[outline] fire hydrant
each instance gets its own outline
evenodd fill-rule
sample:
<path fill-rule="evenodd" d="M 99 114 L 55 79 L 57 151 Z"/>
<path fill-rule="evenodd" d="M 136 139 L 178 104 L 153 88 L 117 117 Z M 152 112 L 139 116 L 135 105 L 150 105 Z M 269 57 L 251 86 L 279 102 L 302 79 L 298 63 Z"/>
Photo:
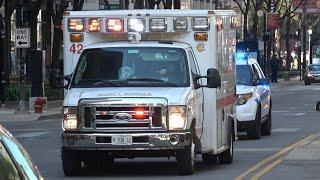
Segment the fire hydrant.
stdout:
<path fill-rule="evenodd" d="M 46 104 L 47 103 L 45 98 L 39 98 L 41 97 L 37 98 L 36 99 L 34 103 L 35 113 L 42 113 L 43 109 L 43 108 Z"/>

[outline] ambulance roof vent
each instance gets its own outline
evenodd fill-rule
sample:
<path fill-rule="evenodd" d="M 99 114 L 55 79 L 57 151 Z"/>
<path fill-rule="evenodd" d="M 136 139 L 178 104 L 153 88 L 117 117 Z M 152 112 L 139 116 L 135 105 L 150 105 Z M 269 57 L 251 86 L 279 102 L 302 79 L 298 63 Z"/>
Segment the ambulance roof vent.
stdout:
<path fill-rule="evenodd" d="M 129 32 L 128 35 L 128 41 L 130 41 L 132 43 L 139 43 L 141 40 L 141 34 L 137 32 Z"/>

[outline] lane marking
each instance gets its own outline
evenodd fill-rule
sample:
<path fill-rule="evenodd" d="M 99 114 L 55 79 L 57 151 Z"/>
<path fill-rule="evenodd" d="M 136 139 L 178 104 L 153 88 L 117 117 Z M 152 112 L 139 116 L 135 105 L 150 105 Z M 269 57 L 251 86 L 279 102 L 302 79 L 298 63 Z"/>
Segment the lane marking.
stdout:
<path fill-rule="evenodd" d="M 318 137 L 317 136 L 316 134 L 312 134 L 304 138 L 293 144 L 289 145 L 289 146 L 282 149 L 278 152 L 277 153 L 270 156 L 257 163 L 253 166 L 251 167 L 246 171 L 241 174 L 237 177 L 236 176 L 235 180 L 242 180 L 249 174 L 255 171 L 265 164 L 272 160 L 277 158 L 285 154 L 294 148 L 302 144 L 302 145 L 307 143 L 311 140 L 313 140 Z"/>
<path fill-rule="evenodd" d="M 286 113 L 290 111 L 288 111 L 272 111 L 272 113 Z"/>
<path fill-rule="evenodd" d="M 274 132 L 285 133 L 290 132 L 296 132 L 302 128 L 278 128 L 271 131 Z"/>
<path fill-rule="evenodd" d="M 25 133 L 15 136 L 18 138 L 31 138 L 39 136 L 50 133 L 48 132 L 31 132 L 29 133 Z"/>
<path fill-rule="evenodd" d="M 261 152 L 266 151 L 276 151 L 282 149 L 280 148 L 236 148 L 238 149 L 234 149 L 234 151 L 239 152 L 259 152 L 263 151 Z"/>
<path fill-rule="evenodd" d="M 283 160 L 284 159 L 279 159 L 275 161 L 265 168 L 251 178 L 249 179 L 252 180 L 259 180 L 260 178 L 261 177 L 275 167 L 280 164 Z"/>
<path fill-rule="evenodd" d="M 11 132 L 18 132 L 31 131 L 48 131 L 52 129 L 43 129 L 37 128 L 39 129 L 33 128 L 35 129 L 12 129 Z"/>

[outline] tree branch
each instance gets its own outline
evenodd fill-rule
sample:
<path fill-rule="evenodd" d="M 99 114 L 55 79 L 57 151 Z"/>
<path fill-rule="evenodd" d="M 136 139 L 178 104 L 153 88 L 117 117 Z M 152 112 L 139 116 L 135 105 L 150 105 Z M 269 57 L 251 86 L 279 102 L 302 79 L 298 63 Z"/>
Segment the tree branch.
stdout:
<path fill-rule="evenodd" d="M 239 4 L 238 0 L 233 0 L 238 6 L 242 14 L 245 14 L 245 12 L 242 7 L 240 3 Z M 244 0 L 243 2 L 246 4 Z"/>

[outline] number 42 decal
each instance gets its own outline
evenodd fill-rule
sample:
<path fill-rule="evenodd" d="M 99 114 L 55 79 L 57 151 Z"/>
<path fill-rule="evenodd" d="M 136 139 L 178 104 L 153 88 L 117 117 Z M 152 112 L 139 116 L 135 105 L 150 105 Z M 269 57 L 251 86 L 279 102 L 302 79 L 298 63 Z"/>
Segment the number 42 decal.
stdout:
<path fill-rule="evenodd" d="M 76 54 L 81 54 L 82 51 L 84 46 L 82 45 L 84 44 L 72 44 L 69 50 L 71 53 Z"/>

